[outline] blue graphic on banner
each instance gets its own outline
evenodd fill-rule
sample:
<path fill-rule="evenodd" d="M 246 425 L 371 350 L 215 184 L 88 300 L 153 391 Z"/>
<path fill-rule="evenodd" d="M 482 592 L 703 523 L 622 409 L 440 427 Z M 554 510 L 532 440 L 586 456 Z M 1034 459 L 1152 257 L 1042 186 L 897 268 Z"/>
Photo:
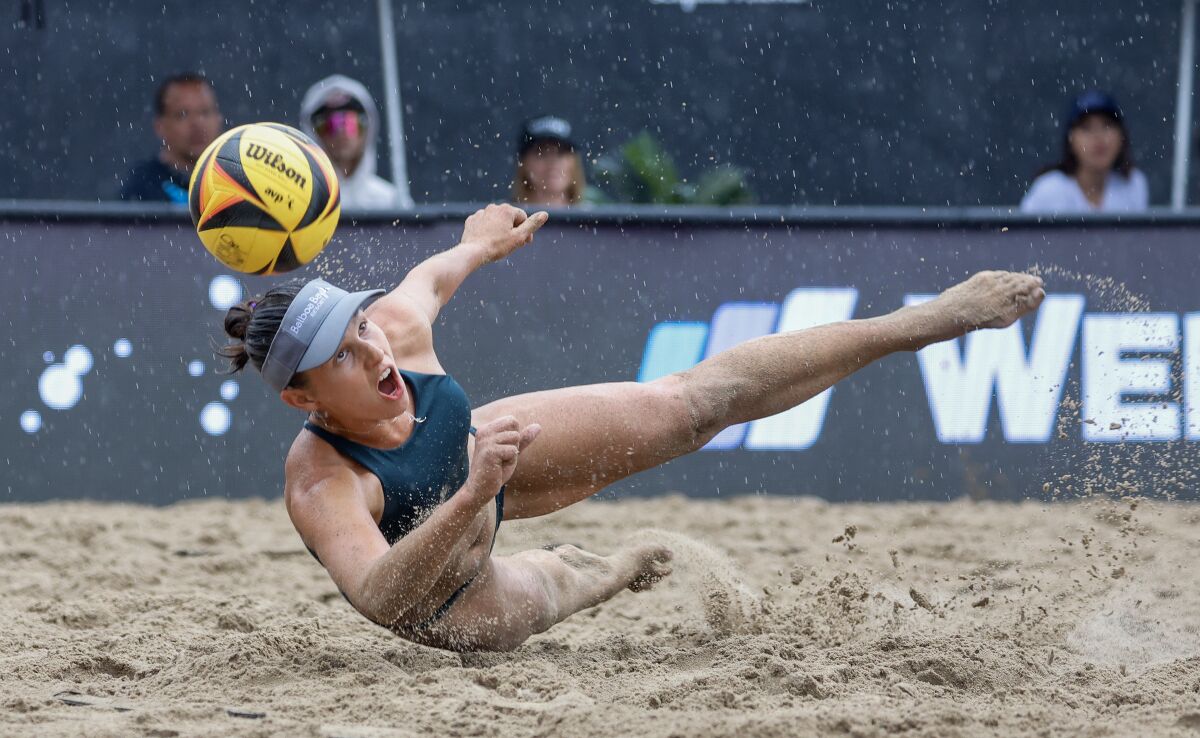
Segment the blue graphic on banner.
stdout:
<path fill-rule="evenodd" d="M 851 318 L 858 294 L 855 288 L 798 288 L 789 293 L 782 304 L 755 302 L 733 302 L 722 304 L 714 313 L 711 325 L 697 322 L 664 322 L 653 327 L 648 339 L 638 380 L 644 382 L 689 368 L 702 360 L 749 340 L 772 334 L 804 329 Z M 797 408 L 751 423 L 732 426 L 722 431 L 704 447 L 708 450 L 725 450 L 743 448 L 761 450 L 807 449 L 818 439 L 832 390 L 827 390 Z"/>
<path fill-rule="evenodd" d="M 709 324 L 700 322 L 677 322 L 671 321 L 658 324 L 653 327 L 647 340 L 637 382 L 649 382 L 695 365 L 702 359 L 705 342 L 709 331 Z"/>
<path fill-rule="evenodd" d="M 775 329 L 780 305 L 771 303 L 734 302 L 721 305 L 714 314 L 705 356 L 709 357 L 749 340 L 770 334 Z M 704 447 L 711 450 L 740 448 L 746 432 L 745 423 L 725 428 Z"/>

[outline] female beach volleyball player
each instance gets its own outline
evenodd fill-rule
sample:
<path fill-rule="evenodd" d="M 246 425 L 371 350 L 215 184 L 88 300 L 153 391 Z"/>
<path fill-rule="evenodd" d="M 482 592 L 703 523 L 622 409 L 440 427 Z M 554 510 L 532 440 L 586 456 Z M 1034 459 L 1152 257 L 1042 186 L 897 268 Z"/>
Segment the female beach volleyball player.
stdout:
<path fill-rule="evenodd" d="M 432 323 L 467 275 L 528 243 L 548 217 L 543 211 L 530 216 L 510 205 L 491 205 L 467 218 L 461 244 L 418 264 L 393 291 L 345 292 L 321 280 L 288 283 L 229 310 L 224 329 L 236 341 L 222 350 L 237 370 L 251 361 L 284 402 L 309 414 L 285 461 L 285 504 L 298 533 L 352 605 L 369 619 L 419 643 L 457 650 L 511 649 L 576 612 L 606 600 L 624 589 L 641 590 L 669 573 L 670 551 L 652 541 L 633 545 L 606 557 L 568 546 L 491 556 L 500 521 L 544 515 L 585 499 L 614 481 L 696 450 L 726 426 L 769 416 L 804 402 L 865 365 L 896 351 L 909 351 L 980 328 L 1007 326 L 1045 297 L 1039 278 L 1009 272 L 982 272 L 927 303 L 882 316 L 763 337 L 737 346 L 686 370 L 646 384 L 625 382 L 550 390 L 506 398 L 472 410 L 461 387 L 443 369 L 433 349 Z"/>

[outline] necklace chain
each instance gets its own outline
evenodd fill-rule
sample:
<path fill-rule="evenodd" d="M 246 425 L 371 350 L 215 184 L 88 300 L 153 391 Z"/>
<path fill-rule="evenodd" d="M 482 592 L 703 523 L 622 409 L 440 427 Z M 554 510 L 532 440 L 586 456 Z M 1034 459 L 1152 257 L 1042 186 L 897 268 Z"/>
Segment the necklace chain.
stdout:
<path fill-rule="evenodd" d="M 347 428 L 337 426 L 329 421 L 327 414 L 316 410 L 311 413 L 314 420 L 321 426 L 331 432 L 341 434 L 354 432 Z M 410 412 L 406 411 L 401 415 L 389 420 L 377 421 L 376 427 L 392 422 L 397 418 L 402 418 L 407 416 L 412 421 L 413 425 L 422 424 L 426 422 L 428 416 L 419 418 Z"/>

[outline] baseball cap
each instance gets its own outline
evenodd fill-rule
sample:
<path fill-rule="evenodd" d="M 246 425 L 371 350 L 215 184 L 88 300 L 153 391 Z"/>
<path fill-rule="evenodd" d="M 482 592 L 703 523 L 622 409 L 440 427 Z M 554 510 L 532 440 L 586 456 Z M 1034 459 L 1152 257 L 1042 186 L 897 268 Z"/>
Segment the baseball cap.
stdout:
<path fill-rule="evenodd" d="M 273 340 L 260 372 L 270 386 L 278 392 L 286 388 L 296 374 L 317 367 L 332 357 L 341 343 L 346 328 L 355 315 L 386 292 L 380 289 L 349 293 L 319 278 L 306 283 L 291 303 Z"/>
<path fill-rule="evenodd" d="M 1070 130 L 1086 116 L 1095 113 L 1102 113 L 1110 115 L 1120 122 L 1123 118 L 1121 110 L 1116 100 L 1108 93 L 1098 90 L 1089 90 L 1084 92 L 1072 101 L 1071 107 L 1067 115 L 1065 129 Z"/>
<path fill-rule="evenodd" d="M 577 146 L 572 138 L 572 126 L 564 119 L 556 116 L 544 115 L 525 120 L 522 125 L 518 152 L 518 156 L 522 155 L 538 142 L 545 141 L 554 141 L 572 152 Z"/>

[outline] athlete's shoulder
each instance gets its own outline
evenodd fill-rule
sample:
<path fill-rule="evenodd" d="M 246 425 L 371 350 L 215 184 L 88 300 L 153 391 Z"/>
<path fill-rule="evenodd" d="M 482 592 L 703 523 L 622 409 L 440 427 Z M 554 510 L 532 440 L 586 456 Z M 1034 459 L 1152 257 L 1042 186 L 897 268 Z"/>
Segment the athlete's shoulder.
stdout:
<path fill-rule="evenodd" d="M 329 443 L 305 429 L 300 431 L 290 448 L 285 459 L 285 494 L 289 495 L 294 493 L 306 491 L 324 484 L 341 482 L 352 483 L 356 478 L 351 461 L 340 454 Z"/>
<path fill-rule="evenodd" d="M 321 562 L 328 567 L 333 558 L 328 548 L 329 531 L 341 530 L 347 520 L 360 520 L 366 525 L 372 521 L 372 504 L 382 510 L 382 489 L 374 476 L 338 454 L 325 441 L 303 430 L 292 446 L 285 464 L 285 482 L 284 502 L 289 518 L 306 546 L 315 552 Z"/>
<path fill-rule="evenodd" d="M 307 528 L 325 512 L 363 505 L 371 491 L 367 485 L 375 478 L 352 461 L 342 456 L 326 442 L 306 430 L 302 430 L 292 445 L 285 462 L 285 479 L 284 496 L 285 506 L 294 524 L 303 536 Z"/>

